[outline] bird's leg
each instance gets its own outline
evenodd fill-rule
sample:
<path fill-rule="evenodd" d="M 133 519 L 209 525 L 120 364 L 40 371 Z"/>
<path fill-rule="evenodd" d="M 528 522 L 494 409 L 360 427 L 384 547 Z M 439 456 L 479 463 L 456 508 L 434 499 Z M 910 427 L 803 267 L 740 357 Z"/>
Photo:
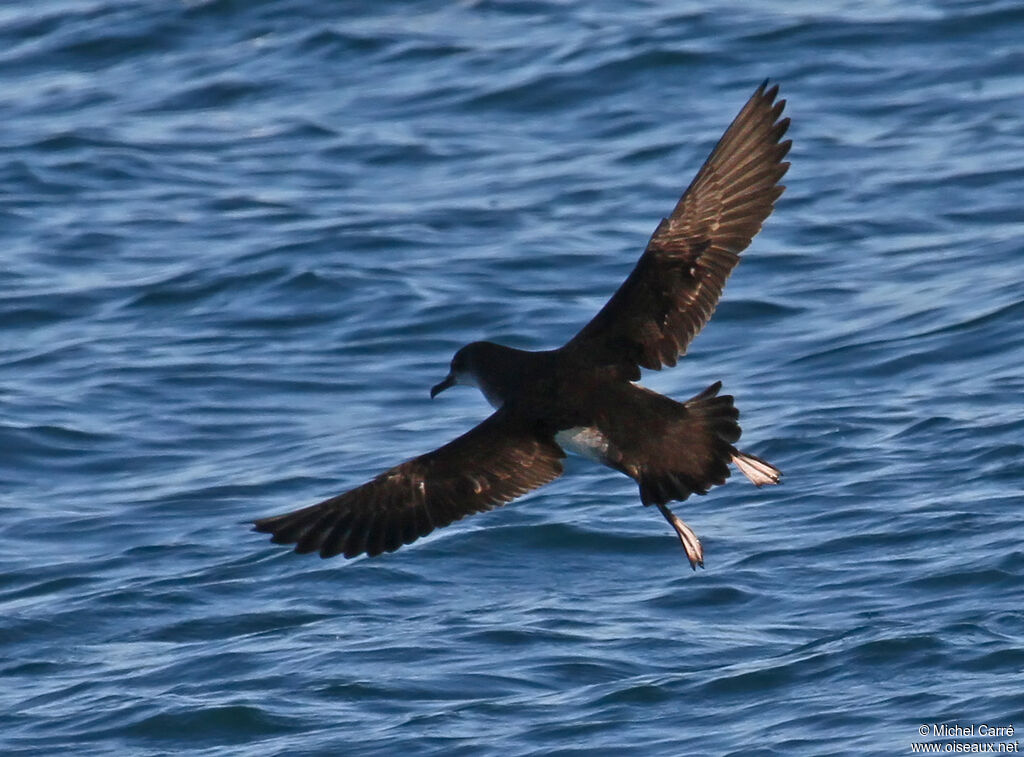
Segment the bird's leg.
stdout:
<path fill-rule="evenodd" d="M 683 546 L 692 569 L 696 570 L 697 566 L 704 567 L 702 546 L 695 532 L 669 509 L 665 504 L 657 503 L 659 509 L 676 532 Z"/>

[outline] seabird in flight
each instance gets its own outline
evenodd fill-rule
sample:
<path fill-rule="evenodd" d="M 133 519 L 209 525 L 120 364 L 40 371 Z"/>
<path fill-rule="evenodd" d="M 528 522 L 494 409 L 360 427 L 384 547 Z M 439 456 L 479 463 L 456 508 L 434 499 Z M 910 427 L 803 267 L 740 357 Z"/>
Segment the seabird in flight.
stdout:
<path fill-rule="evenodd" d="M 636 384 L 641 370 L 673 366 L 712 315 L 727 279 L 785 188 L 778 183 L 787 170 L 790 140 L 782 141 L 790 119 L 780 119 L 785 103 L 767 81 L 758 88 L 723 135 L 670 215 L 661 221 L 634 269 L 598 314 L 561 348 L 532 352 L 483 341 L 470 343 L 455 353 L 447 377 L 431 389 L 431 398 L 457 383 L 477 386 L 496 411 L 479 425 L 444 446 L 389 469 L 363 485 L 309 507 L 255 521 L 255 529 L 302 553 L 319 552 L 321 557 L 375 555 L 394 550 L 470 514 L 493 509 L 559 477 L 566 450 L 589 457 L 636 480 L 643 505 L 656 505 L 676 532 L 692 567 L 703 566 L 703 549 L 694 531 L 666 506 L 726 482 L 731 462 L 756 486 L 779 483 L 781 472 L 769 463 L 734 446 L 742 434 L 732 396 L 719 394 L 721 381 L 681 403 Z"/>

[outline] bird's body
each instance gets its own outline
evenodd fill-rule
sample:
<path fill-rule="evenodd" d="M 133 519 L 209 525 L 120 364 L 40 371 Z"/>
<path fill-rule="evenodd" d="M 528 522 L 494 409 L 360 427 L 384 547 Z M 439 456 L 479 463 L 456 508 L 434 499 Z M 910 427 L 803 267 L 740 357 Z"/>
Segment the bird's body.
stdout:
<path fill-rule="evenodd" d="M 666 504 L 725 482 L 732 462 L 757 486 L 779 482 L 779 471 L 768 463 L 733 447 L 741 433 L 732 396 L 719 395 L 720 381 L 682 404 L 636 384 L 642 368 L 658 369 L 674 363 L 711 316 L 726 279 L 784 189 L 777 184 L 789 164 L 782 162 L 790 143 L 780 141 L 789 119 L 778 120 L 785 101 L 774 102 L 778 87 L 767 90 L 764 83 L 743 108 L 670 215 L 660 223 L 636 267 L 603 309 L 566 344 L 555 350 L 529 352 L 489 342 L 473 342 L 456 352 L 447 378 L 431 390 L 432 397 L 456 383 L 477 386 L 496 411 L 485 421 L 443 447 L 394 467 L 358 488 L 304 509 L 256 521 L 256 530 L 272 533 L 274 542 L 296 544 L 296 551 L 351 556 L 391 551 L 463 516 L 495 507 L 560 476 L 566 449 L 627 474 L 638 483 L 643 504 L 656 505 L 677 532 L 692 566 L 703 565 L 703 551 L 695 533 L 669 510 Z"/>

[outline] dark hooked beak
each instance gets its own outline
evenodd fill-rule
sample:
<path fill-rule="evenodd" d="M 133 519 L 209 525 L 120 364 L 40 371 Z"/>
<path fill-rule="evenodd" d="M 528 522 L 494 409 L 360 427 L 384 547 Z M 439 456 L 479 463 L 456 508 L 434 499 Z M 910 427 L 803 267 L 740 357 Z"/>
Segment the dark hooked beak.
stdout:
<path fill-rule="evenodd" d="M 440 383 L 432 387 L 430 391 L 430 395 L 432 399 L 438 394 L 456 384 L 456 379 L 454 373 L 449 373 L 445 379 Z"/>

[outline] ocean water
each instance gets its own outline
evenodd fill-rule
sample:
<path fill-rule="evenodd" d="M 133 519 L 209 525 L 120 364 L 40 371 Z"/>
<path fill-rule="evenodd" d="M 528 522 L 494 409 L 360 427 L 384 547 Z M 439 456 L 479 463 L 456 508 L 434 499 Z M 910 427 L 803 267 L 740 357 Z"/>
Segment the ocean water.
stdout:
<path fill-rule="evenodd" d="M 913 743 L 1013 744 L 1024 730 L 1024 65 L 1024 8 L 1017 2 L 407 2 L 37 0 L 0 7 L 0 582 L 0 750 L 6 755 L 669 755 L 912 754 Z M 557 346 L 585 323 L 620 283 L 727 123 L 763 78 L 780 83 L 794 139 L 786 193 L 730 281 L 715 317 L 676 369 L 644 375 L 646 385 L 683 400 L 720 378 L 742 411 L 743 446 L 785 470 L 784 486 L 758 490 L 740 478 L 674 508 L 704 539 L 707 569 L 693 574 L 673 533 L 624 476 L 577 458 L 562 479 L 502 509 L 468 519 L 384 558 L 323 561 L 272 545 L 246 525 L 254 518 L 313 503 L 461 434 L 490 412 L 474 389 L 427 397 L 457 346 L 484 337 L 531 349 Z M 987 736 L 980 727 L 1014 727 L 1019 735 Z M 975 727 L 975 735 L 949 736 L 940 726 Z"/>

